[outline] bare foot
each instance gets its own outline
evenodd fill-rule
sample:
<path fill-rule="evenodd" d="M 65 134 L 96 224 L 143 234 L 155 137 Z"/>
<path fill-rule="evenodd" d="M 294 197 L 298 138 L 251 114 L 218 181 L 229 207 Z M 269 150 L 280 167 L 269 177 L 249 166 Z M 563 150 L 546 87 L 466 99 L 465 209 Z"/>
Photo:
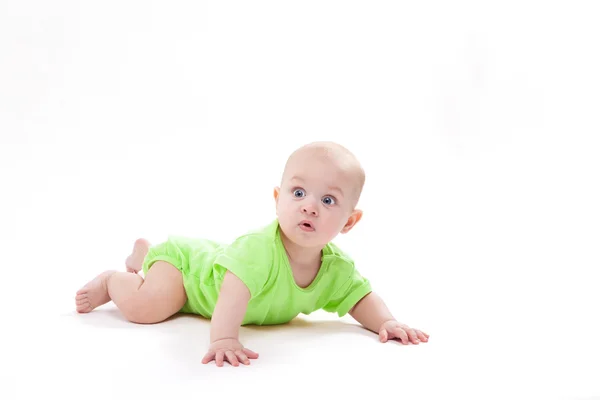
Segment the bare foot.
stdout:
<path fill-rule="evenodd" d="M 76 293 L 76 308 L 78 313 L 87 313 L 91 311 L 95 308 L 108 302 L 110 298 L 108 294 L 107 283 L 108 279 L 115 271 L 106 271 L 102 273 L 89 282 Z"/>
<path fill-rule="evenodd" d="M 127 272 L 138 273 L 142 269 L 142 265 L 145 257 L 151 245 L 149 241 L 145 239 L 141 238 L 137 239 L 134 245 L 132 254 L 127 257 L 126 262 L 126 268 Z"/>

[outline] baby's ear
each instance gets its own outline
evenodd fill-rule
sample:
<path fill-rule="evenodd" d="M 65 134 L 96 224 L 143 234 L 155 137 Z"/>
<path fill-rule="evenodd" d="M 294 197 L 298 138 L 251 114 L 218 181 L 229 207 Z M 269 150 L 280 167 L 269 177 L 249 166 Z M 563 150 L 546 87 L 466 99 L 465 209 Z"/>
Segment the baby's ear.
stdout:
<path fill-rule="evenodd" d="M 347 221 L 341 232 L 343 234 L 344 234 L 350 231 L 362 218 L 363 214 L 362 210 L 356 209 L 355 209 L 350 216 Z"/>

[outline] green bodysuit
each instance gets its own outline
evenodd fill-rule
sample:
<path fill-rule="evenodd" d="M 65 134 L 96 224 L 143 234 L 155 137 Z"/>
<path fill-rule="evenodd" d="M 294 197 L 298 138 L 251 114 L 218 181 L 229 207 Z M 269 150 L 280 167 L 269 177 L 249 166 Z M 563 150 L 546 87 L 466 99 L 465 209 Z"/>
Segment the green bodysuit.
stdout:
<path fill-rule="evenodd" d="M 266 325 L 287 323 L 301 313 L 307 315 L 320 309 L 343 316 L 361 299 L 371 291 L 370 283 L 356 269 L 353 261 L 334 244 L 330 243 L 323 249 L 321 267 L 312 283 L 306 288 L 299 287 L 295 282 L 286 252 L 282 242 L 278 219 L 267 226 L 240 236 L 230 244 L 219 243 L 213 240 L 170 236 L 167 241 L 150 249 L 142 265 L 145 274 L 155 261 L 166 261 L 182 271 L 187 300 L 180 312 L 197 314 L 207 318 L 211 318 L 225 273 L 229 270 L 244 282 L 252 295 L 242 324 Z"/>

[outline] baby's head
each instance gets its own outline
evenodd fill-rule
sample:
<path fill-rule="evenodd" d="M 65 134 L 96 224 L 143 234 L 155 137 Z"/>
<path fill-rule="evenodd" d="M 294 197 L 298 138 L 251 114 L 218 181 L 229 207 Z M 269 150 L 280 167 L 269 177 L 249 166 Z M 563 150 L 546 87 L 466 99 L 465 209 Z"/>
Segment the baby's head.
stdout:
<path fill-rule="evenodd" d="M 362 217 L 362 212 L 356 209 L 365 181 L 365 173 L 357 159 L 351 152 L 341 145 L 331 142 L 314 142 L 301 147 L 293 152 L 288 159 L 282 177 L 281 186 L 275 188 L 276 211 L 281 229 L 288 239 L 303 247 L 322 247 L 340 233 L 348 233 Z"/>

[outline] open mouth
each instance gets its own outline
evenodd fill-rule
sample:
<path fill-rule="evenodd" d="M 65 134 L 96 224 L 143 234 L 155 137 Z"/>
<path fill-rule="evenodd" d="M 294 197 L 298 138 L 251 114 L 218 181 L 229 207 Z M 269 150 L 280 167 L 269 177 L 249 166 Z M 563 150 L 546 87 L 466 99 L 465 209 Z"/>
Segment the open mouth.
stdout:
<path fill-rule="evenodd" d="M 301 229 L 310 231 L 314 230 L 314 228 L 313 224 L 309 221 L 302 221 L 299 225 Z"/>

